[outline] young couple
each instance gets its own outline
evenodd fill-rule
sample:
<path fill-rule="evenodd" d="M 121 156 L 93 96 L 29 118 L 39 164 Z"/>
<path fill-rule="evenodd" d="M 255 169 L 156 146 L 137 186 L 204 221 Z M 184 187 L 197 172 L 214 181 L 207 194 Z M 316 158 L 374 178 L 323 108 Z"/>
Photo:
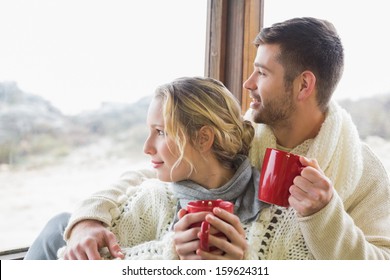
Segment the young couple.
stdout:
<path fill-rule="evenodd" d="M 149 135 L 143 150 L 151 157 L 156 172 L 128 172 L 118 184 L 85 200 L 67 221 L 66 214 L 51 220 L 26 255 L 26 259 L 51 259 L 60 245 L 53 241 L 60 239 L 65 225 L 64 238 L 68 244 L 59 251 L 59 256 L 65 259 L 96 259 L 102 257 L 136 259 L 374 259 L 390 259 L 390 182 L 383 166 L 367 146 L 360 141 L 357 131 L 348 114 L 330 99 L 342 75 L 344 59 L 343 47 L 335 29 L 329 22 L 312 18 L 295 18 L 263 29 L 255 39 L 257 50 L 253 72 L 244 85 L 253 100 L 246 117 L 253 121 L 254 130 L 241 116 L 237 102 L 221 83 L 208 78 L 183 78 L 158 88 L 148 111 Z M 266 147 L 283 149 L 302 156 L 300 161 L 305 167 L 290 188 L 290 207 L 286 208 L 266 204 L 257 200 L 257 181 Z M 186 213 L 185 208 L 189 200 L 216 198 L 232 201 L 236 210 L 233 215 L 217 208 L 213 213 Z M 189 226 L 205 219 L 213 226 L 213 233 L 220 230 L 227 238 L 220 238 L 210 235 L 210 244 L 218 249 L 208 253 L 199 249 L 199 229 Z"/>

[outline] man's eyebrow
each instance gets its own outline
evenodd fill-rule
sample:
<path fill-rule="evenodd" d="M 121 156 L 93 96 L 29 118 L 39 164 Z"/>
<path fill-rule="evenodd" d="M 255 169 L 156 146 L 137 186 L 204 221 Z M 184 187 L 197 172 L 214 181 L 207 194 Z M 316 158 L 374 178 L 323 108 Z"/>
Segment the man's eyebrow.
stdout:
<path fill-rule="evenodd" d="M 258 63 L 255 62 L 254 65 L 254 67 L 257 67 L 262 68 L 268 71 L 271 71 L 269 68 L 262 64 Z"/>

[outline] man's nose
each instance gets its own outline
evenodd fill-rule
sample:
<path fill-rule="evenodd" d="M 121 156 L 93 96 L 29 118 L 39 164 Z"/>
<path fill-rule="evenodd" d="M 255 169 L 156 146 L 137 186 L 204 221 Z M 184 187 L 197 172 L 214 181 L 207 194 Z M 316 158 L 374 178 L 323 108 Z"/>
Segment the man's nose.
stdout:
<path fill-rule="evenodd" d="M 252 73 L 249 77 L 243 84 L 243 88 L 244 88 L 248 90 L 254 90 L 258 87 L 257 86 L 256 82 L 254 78 L 254 73 Z"/>

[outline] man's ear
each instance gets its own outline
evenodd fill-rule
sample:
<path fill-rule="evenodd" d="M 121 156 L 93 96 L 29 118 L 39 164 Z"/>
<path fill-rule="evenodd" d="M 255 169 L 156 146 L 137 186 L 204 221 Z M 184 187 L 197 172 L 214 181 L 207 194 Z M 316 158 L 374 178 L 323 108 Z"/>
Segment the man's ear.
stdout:
<path fill-rule="evenodd" d="M 309 71 L 305 71 L 300 74 L 298 82 L 299 82 L 299 87 L 298 100 L 301 101 L 306 99 L 311 96 L 314 92 L 316 84 L 316 77 L 313 72 Z"/>
<path fill-rule="evenodd" d="M 214 132 L 212 128 L 208 126 L 203 126 L 199 131 L 198 141 L 198 145 L 201 152 L 205 152 L 209 150 L 212 146 L 214 141 Z"/>

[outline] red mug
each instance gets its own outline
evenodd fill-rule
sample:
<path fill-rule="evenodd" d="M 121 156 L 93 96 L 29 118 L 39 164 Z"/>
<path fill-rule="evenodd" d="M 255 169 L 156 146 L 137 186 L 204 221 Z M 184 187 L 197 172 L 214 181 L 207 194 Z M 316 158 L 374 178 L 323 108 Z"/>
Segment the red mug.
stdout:
<path fill-rule="evenodd" d="M 258 197 L 260 201 L 285 207 L 289 206 L 288 199 L 290 195 L 289 189 L 292 184 L 295 177 L 300 175 L 303 167 L 299 160 L 300 156 L 283 151 L 271 148 L 267 148 L 264 158 L 261 173 L 259 184 L 259 193 Z"/>
<path fill-rule="evenodd" d="M 187 213 L 206 212 L 212 212 L 215 207 L 218 207 L 227 211 L 233 213 L 234 208 L 234 204 L 230 202 L 221 200 L 220 198 L 216 200 L 202 200 L 192 201 L 187 204 Z M 209 243 L 208 245 L 210 226 L 207 221 L 203 221 L 203 222 L 192 224 L 191 227 L 201 227 L 200 244 L 200 249 L 205 251 L 209 251 L 213 249 L 209 247 Z M 219 234 L 216 236 L 223 236 L 223 234 Z"/>

